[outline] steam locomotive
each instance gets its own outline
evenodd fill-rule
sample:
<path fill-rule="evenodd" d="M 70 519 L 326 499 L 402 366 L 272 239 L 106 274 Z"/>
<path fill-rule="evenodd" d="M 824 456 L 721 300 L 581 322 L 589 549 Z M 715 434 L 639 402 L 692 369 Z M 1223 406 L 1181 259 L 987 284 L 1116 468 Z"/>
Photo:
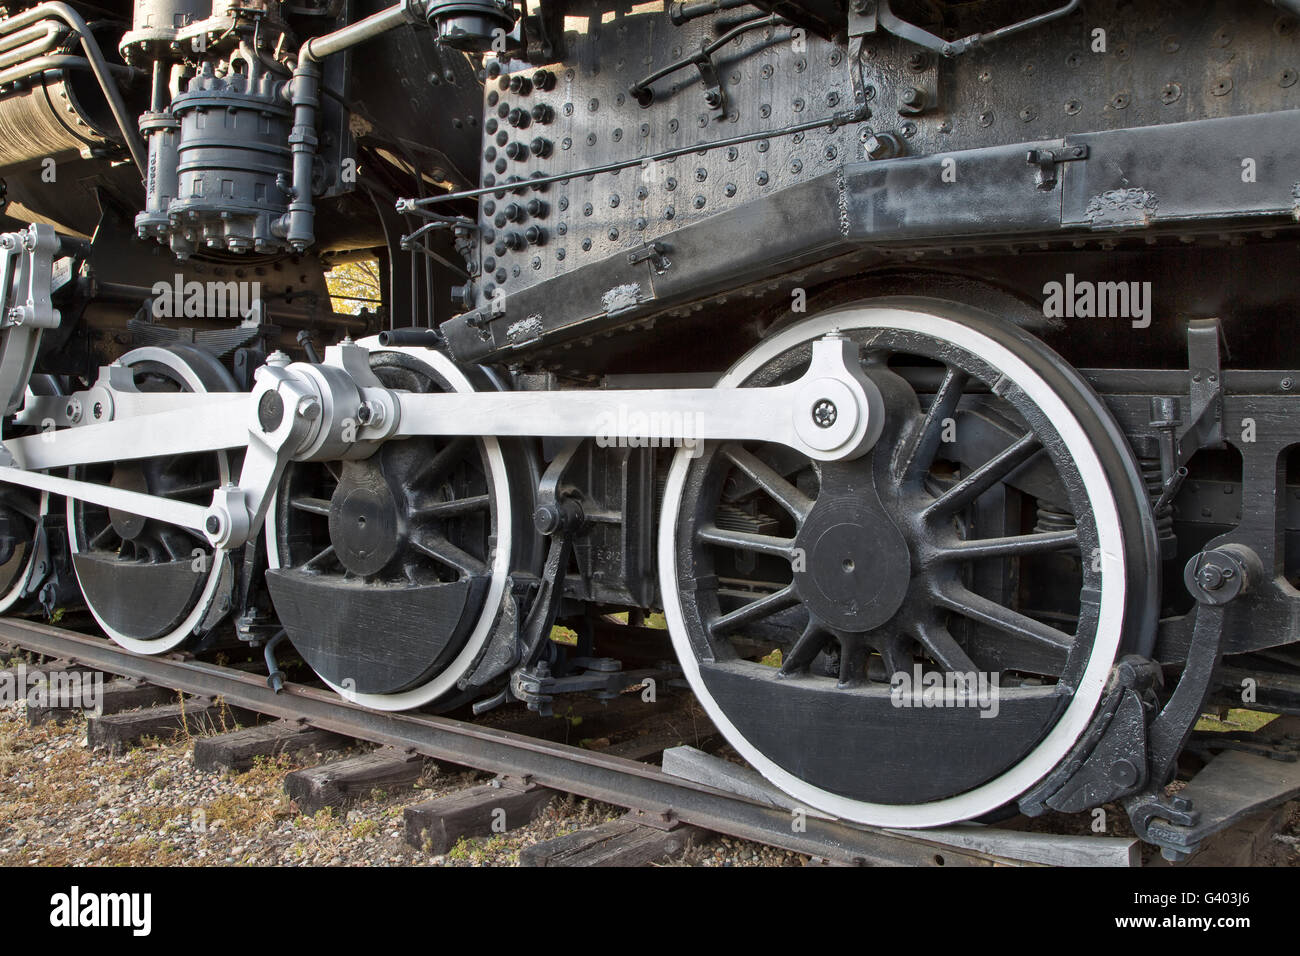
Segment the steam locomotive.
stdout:
<path fill-rule="evenodd" d="M 1300 196 L 1300 4 L 1293 0 L 673 0 L 237 0 L 52 1 L 0 10 L 1 331 L 0 611 L 30 614 L 82 603 L 110 638 L 140 655 L 241 643 L 293 649 L 330 688 L 372 709 L 550 707 L 564 693 L 616 694 L 651 675 L 682 676 L 734 750 L 795 800 L 853 822 L 907 828 L 1122 803 L 1138 835 L 1179 857 L 1244 810 L 1287 799 L 1300 780 L 1239 781 L 1234 794 L 1165 793 L 1178 768 L 1211 758 L 1192 730 L 1204 710 L 1224 706 L 1300 715 L 1300 356 L 1294 332 Z M 379 293 L 359 314 L 334 310 L 325 274 L 361 260 L 376 263 Z M 557 622 L 578 633 L 576 648 L 551 640 Z M 1266 746 L 1220 735 L 1218 751 Z"/>

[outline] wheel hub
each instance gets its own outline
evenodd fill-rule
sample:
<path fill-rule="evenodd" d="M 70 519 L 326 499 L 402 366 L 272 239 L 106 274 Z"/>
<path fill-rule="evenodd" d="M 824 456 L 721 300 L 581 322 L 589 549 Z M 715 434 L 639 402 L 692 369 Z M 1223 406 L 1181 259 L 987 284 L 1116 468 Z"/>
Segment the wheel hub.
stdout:
<path fill-rule="evenodd" d="M 856 499 L 839 498 L 826 502 L 818 501 L 795 541 L 795 547 L 803 550 L 803 568 L 794 572 L 795 587 L 811 613 L 831 628 L 857 632 L 872 630 L 892 618 L 905 598 L 909 586 L 910 553 L 902 534 L 877 503 L 864 496 Z"/>
<path fill-rule="evenodd" d="M 376 574 L 388 565 L 402 549 L 405 537 L 405 523 L 399 513 L 398 506 L 380 468 L 369 461 L 345 468 L 343 477 L 331 499 L 329 522 L 330 537 L 340 561 L 348 571 L 361 576 Z"/>

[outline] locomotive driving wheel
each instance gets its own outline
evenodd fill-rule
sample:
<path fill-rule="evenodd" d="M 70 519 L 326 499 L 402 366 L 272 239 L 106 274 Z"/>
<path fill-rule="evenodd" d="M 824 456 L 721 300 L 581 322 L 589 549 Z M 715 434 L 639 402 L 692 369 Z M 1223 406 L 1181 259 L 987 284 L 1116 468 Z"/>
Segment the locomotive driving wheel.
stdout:
<path fill-rule="evenodd" d="M 0 489 L 0 613 L 6 612 L 30 594 L 43 575 L 42 562 L 49 558 L 42 558 L 39 533 L 42 521 L 48 510 L 48 495 L 11 486 Z"/>
<path fill-rule="evenodd" d="M 660 536 L 660 575 L 670 635 L 694 691 L 731 745 L 778 787 L 814 807 L 863 824 L 931 827 L 984 814 L 1015 800 L 1062 759 L 1087 726 L 1118 654 L 1150 651 L 1157 607 L 1156 544 L 1146 492 L 1121 433 L 1087 383 L 1042 343 L 1008 323 L 948 301 L 902 298 L 861 303 L 803 321 L 760 344 L 730 370 L 718 387 L 778 385 L 797 378 L 808 365 L 812 340 L 836 332 L 858 344 L 864 371 L 879 387 L 885 403 L 883 434 L 871 451 L 854 461 L 814 462 L 776 444 L 716 442 L 677 454 L 668 477 Z M 835 415 L 833 406 L 807 409 L 815 420 Z"/>
<path fill-rule="evenodd" d="M 221 590 L 231 584 L 228 554 L 213 548 L 201 533 L 70 497 L 67 501 L 67 523 L 73 564 L 85 603 L 104 631 L 117 643 L 139 654 L 159 654 L 173 650 L 194 634 L 216 623 L 209 615 L 222 603 Z M 72 477 L 197 505 L 208 505 L 216 488 L 231 480 L 234 473 L 228 452 L 213 452 L 117 461 L 73 469 Z M 145 392 L 202 392 L 238 390 L 232 377 L 215 357 L 197 348 L 181 346 L 168 348 L 146 347 L 125 354 L 117 362 L 131 371 L 136 389 Z"/>
<path fill-rule="evenodd" d="M 267 524 L 268 584 L 279 617 L 297 651 L 325 682 L 349 699 L 379 710 L 401 710 L 428 704 L 455 691 L 459 681 L 473 670 L 502 608 L 512 559 L 528 547 L 521 523 L 531 512 L 512 500 L 509 473 L 521 469 L 515 447 L 496 438 L 421 438 L 389 442 L 365 460 L 293 464 L 280 484 Z M 372 349 L 371 368 L 386 387 L 411 392 L 470 391 L 493 384 L 473 378 L 444 355 L 426 349 Z"/>

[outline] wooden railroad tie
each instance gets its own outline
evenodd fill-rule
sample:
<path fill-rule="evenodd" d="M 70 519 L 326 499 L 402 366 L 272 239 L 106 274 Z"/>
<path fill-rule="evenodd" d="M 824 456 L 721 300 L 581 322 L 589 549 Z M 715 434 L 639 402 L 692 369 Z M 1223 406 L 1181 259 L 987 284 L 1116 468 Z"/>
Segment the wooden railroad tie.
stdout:
<path fill-rule="evenodd" d="M 527 847 L 520 852 L 519 866 L 538 867 L 637 867 L 665 861 L 681 854 L 693 843 L 698 844 L 707 832 L 695 827 L 681 824 L 665 829 L 643 823 L 644 815 L 633 812 L 623 818 Z"/>
<path fill-rule="evenodd" d="M 195 766 L 202 770 L 226 769 L 245 770 L 253 766 L 258 757 L 272 757 L 281 753 L 296 753 L 306 750 L 343 750 L 353 743 L 349 738 L 307 726 L 296 721 L 279 720 L 214 736 L 196 739 L 194 747 Z"/>
<path fill-rule="evenodd" d="M 404 811 L 406 841 L 411 845 L 432 854 L 445 854 L 462 838 L 483 837 L 515 829 L 532 821 L 542 814 L 557 795 L 556 791 L 514 778 L 499 778 L 491 782 L 408 807 Z"/>
<path fill-rule="evenodd" d="M 426 757 L 391 748 L 380 748 L 372 752 L 325 763 L 317 766 L 293 771 L 285 777 L 284 784 L 287 795 L 295 802 L 302 813 L 312 815 L 326 808 L 339 808 L 366 798 L 376 789 L 388 792 L 412 788 L 425 771 Z"/>
<path fill-rule="evenodd" d="M 146 738 L 172 739 L 181 734 L 199 735 L 222 729 L 255 722 L 258 718 L 255 713 L 204 698 L 191 698 L 178 703 L 88 718 L 87 724 L 88 743 L 93 748 L 106 748 L 115 754 L 123 752 Z"/>
<path fill-rule="evenodd" d="M 130 678 L 120 678 L 105 681 L 100 692 L 96 716 L 111 715 L 140 708 L 149 708 L 177 701 L 178 695 L 176 691 Z M 81 707 L 63 706 L 67 701 L 50 701 L 42 706 L 27 705 L 27 716 L 29 725 L 36 726 L 49 721 L 64 721 L 83 711 Z"/>

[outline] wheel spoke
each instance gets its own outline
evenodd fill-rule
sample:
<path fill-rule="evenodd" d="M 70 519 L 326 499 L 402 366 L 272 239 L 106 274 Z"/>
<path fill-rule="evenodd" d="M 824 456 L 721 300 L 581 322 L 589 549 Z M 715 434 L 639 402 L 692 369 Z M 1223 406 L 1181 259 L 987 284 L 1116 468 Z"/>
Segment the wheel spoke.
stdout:
<path fill-rule="evenodd" d="M 959 481 L 931 503 L 922 514 L 924 518 L 953 513 L 969 504 L 1042 449 L 1038 436 L 1031 432 L 1021 437 Z"/>
<path fill-rule="evenodd" d="M 842 632 L 837 635 L 840 645 L 839 688 L 847 688 L 860 685 L 866 680 L 868 649 L 864 636 L 860 634 Z"/>
<path fill-rule="evenodd" d="M 778 503 L 798 519 L 803 520 L 812 508 L 813 501 L 773 468 L 738 444 L 725 446 L 722 453 L 737 467 L 747 475 Z"/>
<path fill-rule="evenodd" d="M 783 659 L 779 674 L 786 676 L 806 671 L 819 652 L 824 648 L 831 635 L 814 617 L 810 616 L 804 631 Z"/>
<path fill-rule="evenodd" d="M 88 545 L 89 549 L 93 550 L 97 549 L 103 544 L 108 541 L 114 536 L 115 532 L 111 523 L 106 525 L 90 539 Z"/>
<path fill-rule="evenodd" d="M 1013 557 L 1066 550 L 1077 547 L 1078 537 L 1076 529 L 1057 532 L 1042 532 L 983 539 L 968 540 L 940 549 L 938 557 L 942 560 L 971 560 L 1000 557 Z"/>
<path fill-rule="evenodd" d="M 334 555 L 334 549 L 333 545 L 328 545 L 321 551 L 304 563 L 304 569 L 316 569 L 322 566 L 328 559 Z"/>
<path fill-rule="evenodd" d="M 949 672 L 966 674 L 975 672 L 979 669 L 946 627 L 928 622 L 918 622 L 916 629 L 916 638 L 933 660 Z"/>
<path fill-rule="evenodd" d="M 937 596 L 937 603 L 972 620 L 1000 631 L 1005 634 L 1030 641 L 1045 648 L 1064 653 L 1068 651 L 1073 641 L 1072 636 L 966 589 L 959 588 L 953 593 L 940 592 Z"/>
<path fill-rule="evenodd" d="M 160 497 L 169 498 L 180 498 L 205 492 L 215 491 L 220 486 L 220 482 L 216 480 L 211 480 L 171 489 L 163 490 L 157 493 Z"/>
<path fill-rule="evenodd" d="M 486 575 L 487 567 L 483 561 L 466 552 L 445 538 L 439 535 L 427 535 L 420 539 L 412 538 L 411 545 L 427 556 L 458 571 L 466 576 Z"/>
<path fill-rule="evenodd" d="M 411 510 L 410 517 L 415 518 L 431 518 L 439 520 L 475 512 L 487 510 L 490 505 L 490 496 L 485 494 L 418 505 Z"/>
<path fill-rule="evenodd" d="M 912 667 L 915 662 L 910 649 L 911 641 L 902 635 L 895 635 L 882 642 L 880 649 L 880 654 L 888 677 L 891 683 L 893 675 L 904 673 L 910 673 Z"/>
<path fill-rule="evenodd" d="M 748 624 L 790 607 L 798 603 L 798 598 L 791 584 L 781 589 L 749 603 L 715 620 L 711 625 L 712 634 L 720 634 Z"/>
<path fill-rule="evenodd" d="M 917 433 L 916 438 L 897 472 L 904 480 L 915 480 L 929 470 L 937 454 L 944 428 L 944 420 L 953 417 L 968 377 L 964 371 L 949 366 Z"/>
<path fill-rule="evenodd" d="M 719 528 L 715 525 L 706 525 L 697 530 L 697 538 L 705 543 L 784 558 L 788 560 L 792 560 L 794 543 L 793 539 L 761 534 Z"/>
<path fill-rule="evenodd" d="M 330 502 L 324 499 L 305 496 L 300 496 L 290 500 L 290 507 L 299 510 L 326 517 L 330 515 Z"/>
<path fill-rule="evenodd" d="M 454 439 L 437 452 L 429 462 L 427 469 L 417 477 L 425 487 L 435 486 L 444 480 L 464 458 L 473 445 L 474 439 L 466 436 L 462 436 Z"/>

